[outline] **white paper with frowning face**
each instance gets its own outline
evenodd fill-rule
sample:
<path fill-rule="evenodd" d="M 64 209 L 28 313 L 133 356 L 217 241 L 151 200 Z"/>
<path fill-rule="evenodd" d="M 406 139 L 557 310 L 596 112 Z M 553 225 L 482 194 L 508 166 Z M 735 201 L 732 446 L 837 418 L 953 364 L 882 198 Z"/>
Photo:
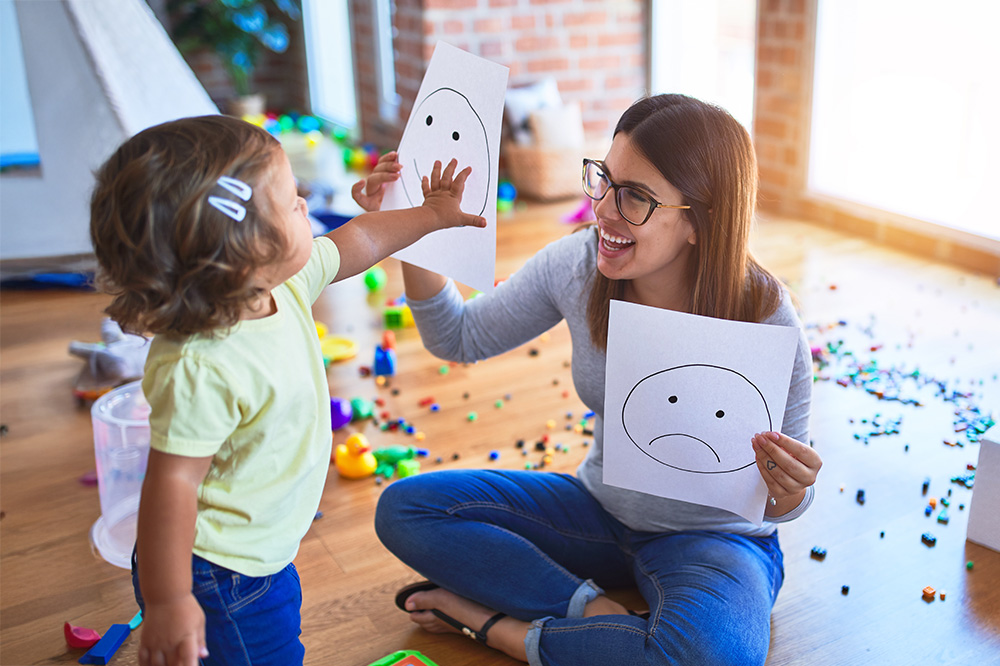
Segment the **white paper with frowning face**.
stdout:
<path fill-rule="evenodd" d="M 704 317 L 612 300 L 609 325 L 604 424 L 604 483 L 658 496 L 728 510 L 760 526 L 768 492 L 755 462 L 751 439 L 756 432 L 780 431 L 799 334 L 797 328 L 740 322 Z"/>
<path fill-rule="evenodd" d="M 501 124 L 509 69 L 439 41 L 430 61 L 398 148 L 398 160 L 403 167 L 400 179 L 388 187 L 383 203 L 384 210 L 409 208 L 423 203 L 421 178 L 430 176 L 435 161 L 440 161 L 444 168 L 453 157 L 458 160 L 458 171 L 470 165 L 473 171 L 466 182 L 461 207 L 463 211 L 485 217 L 487 225 L 484 229 L 469 227 L 440 230 L 427 235 L 409 247 L 394 254 L 396 258 L 447 276 L 483 292 L 491 291 L 494 285 L 496 250 L 496 205 Z"/>

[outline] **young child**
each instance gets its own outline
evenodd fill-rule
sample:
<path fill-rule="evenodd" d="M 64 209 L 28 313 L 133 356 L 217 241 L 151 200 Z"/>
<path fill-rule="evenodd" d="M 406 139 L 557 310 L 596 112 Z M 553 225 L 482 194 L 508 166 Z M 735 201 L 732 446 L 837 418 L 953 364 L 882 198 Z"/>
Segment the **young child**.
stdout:
<path fill-rule="evenodd" d="M 459 204 L 470 167 L 455 175 L 456 161 L 423 180 L 424 203 L 414 209 L 364 214 L 323 237 L 313 240 L 304 200 L 298 196 L 290 165 L 279 143 L 264 130 L 233 117 L 209 116 L 177 120 L 147 129 L 124 143 L 99 170 L 91 204 L 91 236 L 99 264 L 98 285 L 114 297 L 106 312 L 127 331 L 153 334 L 142 387 L 150 406 L 151 449 L 141 498 L 133 573 L 136 598 L 145 615 L 139 650 L 140 664 L 302 664 L 304 649 L 300 639 L 301 585 L 292 560 L 315 515 L 325 483 L 332 445 L 328 384 L 310 307 L 327 284 L 355 275 L 433 230 L 462 225 L 485 227 L 485 219 L 460 212 Z M 364 200 L 363 181 L 355 185 L 354 197 Z"/>

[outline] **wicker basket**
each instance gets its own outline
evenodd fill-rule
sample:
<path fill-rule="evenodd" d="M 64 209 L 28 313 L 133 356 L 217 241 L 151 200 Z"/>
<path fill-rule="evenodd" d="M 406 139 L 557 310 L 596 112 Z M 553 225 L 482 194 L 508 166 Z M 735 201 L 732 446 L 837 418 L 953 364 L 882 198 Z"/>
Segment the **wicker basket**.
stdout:
<path fill-rule="evenodd" d="M 552 201 L 582 196 L 582 185 L 581 181 L 582 161 L 585 156 L 602 160 L 610 144 L 606 141 L 588 141 L 585 146 L 574 148 L 556 148 L 520 145 L 508 142 L 503 145 L 504 164 L 508 177 L 517 190 L 519 196 L 540 201 Z"/>
<path fill-rule="evenodd" d="M 585 151 L 583 147 L 575 148 L 542 148 L 535 146 L 526 146 L 509 143 L 504 146 L 504 161 L 509 179 L 517 190 L 519 196 L 542 201 L 550 201 L 579 196 L 581 192 L 581 166 Z"/>

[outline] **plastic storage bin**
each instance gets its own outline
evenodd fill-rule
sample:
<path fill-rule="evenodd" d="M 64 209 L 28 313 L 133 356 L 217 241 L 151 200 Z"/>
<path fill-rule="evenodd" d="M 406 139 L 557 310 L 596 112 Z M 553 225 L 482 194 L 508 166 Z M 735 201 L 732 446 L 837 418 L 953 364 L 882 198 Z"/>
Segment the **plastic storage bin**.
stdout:
<path fill-rule="evenodd" d="M 91 528 L 90 539 L 105 560 L 114 565 L 128 569 L 136 535 L 137 516 L 141 487 L 145 475 L 149 451 L 150 435 L 148 420 L 150 409 L 141 390 L 141 381 L 135 381 L 108 392 L 95 401 L 92 411 L 96 466 L 101 510 L 101 515 Z"/>

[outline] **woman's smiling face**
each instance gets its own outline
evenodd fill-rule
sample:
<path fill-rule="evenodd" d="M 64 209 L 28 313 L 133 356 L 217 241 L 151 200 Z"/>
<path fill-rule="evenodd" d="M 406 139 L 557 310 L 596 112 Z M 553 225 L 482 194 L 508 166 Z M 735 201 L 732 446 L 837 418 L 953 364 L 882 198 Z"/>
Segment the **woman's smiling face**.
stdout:
<path fill-rule="evenodd" d="M 662 280 L 671 283 L 683 278 L 686 273 L 688 257 L 694 249 L 695 237 L 694 229 L 682 209 L 656 208 L 644 225 L 636 226 L 626 221 L 617 210 L 614 190 L 610 187 L 602 200 L 592 203 L 600 236 L 598 248 L 598 270 L 609 279 L 656 282 Z M 682 194 L 634 147 L 627 134 L 620 132 L 614 139 L 604 163 L 608 177 L 616 184 L 627 185 L 642 191 L 661 204 L 679 205 L 684 203 Z"/>

